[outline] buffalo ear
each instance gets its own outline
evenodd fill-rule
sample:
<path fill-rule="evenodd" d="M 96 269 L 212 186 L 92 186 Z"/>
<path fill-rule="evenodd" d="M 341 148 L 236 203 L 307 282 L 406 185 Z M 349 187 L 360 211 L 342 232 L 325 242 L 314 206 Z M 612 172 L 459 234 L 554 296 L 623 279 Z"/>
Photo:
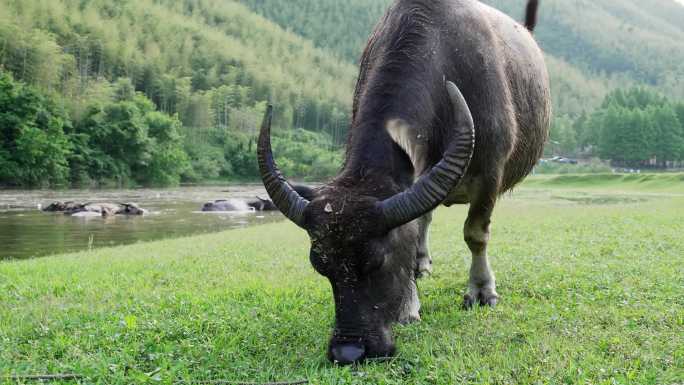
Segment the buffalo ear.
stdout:
<path fill-rule="evenodd" d="M 314 199 L 316 195 L 313 189 L 307 186 L 300 185 L 296 185 L 292 187 L 300 196 L 309 201 L 315 200 Z"/>

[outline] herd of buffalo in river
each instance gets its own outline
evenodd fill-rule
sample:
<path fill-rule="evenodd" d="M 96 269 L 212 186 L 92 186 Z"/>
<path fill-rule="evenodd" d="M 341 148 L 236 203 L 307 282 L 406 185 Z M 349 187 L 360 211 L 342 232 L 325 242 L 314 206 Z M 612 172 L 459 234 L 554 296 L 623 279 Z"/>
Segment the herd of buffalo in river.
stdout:
<path fill-rule="evenodd" d="M 140 216 L 147 214 L 149 211 L 140 207 L 134 203 L 87 203 L 70 201 L 64 202 L 54 202 L 42 209 L 44 212 L 60 212 L 70 216 L 79 217 L 107 217 L 115 215 Z M 259 197 L 249 201 L 239 199 L 219 200 L 205 203 L 201 209 L 204 212 L 220 212 L 277 211 L 278 209 L 271 200 Z"/>

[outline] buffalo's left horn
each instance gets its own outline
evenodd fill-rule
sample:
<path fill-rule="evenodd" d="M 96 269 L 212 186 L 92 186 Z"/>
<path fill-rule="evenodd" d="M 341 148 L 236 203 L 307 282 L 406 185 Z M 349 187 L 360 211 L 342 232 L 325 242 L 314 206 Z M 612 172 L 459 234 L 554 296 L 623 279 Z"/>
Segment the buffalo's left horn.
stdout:
<path fill-rule="evenodd" d="M 474 124 L 471 112 L 463 96 L 457 86 L 451 82 L 447 82 L 446 86 L 452 106 L 454 115 L 454 134 L 452 140 L 439 163 L 434 166 L 429 173 L 422 176 L 412 187 L 381 202 L 380 205 L 386 228 L 391 229 L 400 226 L 426 214 L 434 209 L 445 200 L 450 191 L 458 185 L 466 171 L 473 154 L 475 137 Z"/>
<path fill-rule="evenodd" d="M 261 177 L 264 185 L 271 199 L 277 208 L 289 219 L 299 226 L 304 228 L 304 212 L 309 203 L 309 201 L 300 196 L 290 185 L 281 173 L 275 163 L 272 152 L 270 136 L 273 108 L 270 104 L 267 108 L 261 127 L 257 150 L 258 161 Z"/>

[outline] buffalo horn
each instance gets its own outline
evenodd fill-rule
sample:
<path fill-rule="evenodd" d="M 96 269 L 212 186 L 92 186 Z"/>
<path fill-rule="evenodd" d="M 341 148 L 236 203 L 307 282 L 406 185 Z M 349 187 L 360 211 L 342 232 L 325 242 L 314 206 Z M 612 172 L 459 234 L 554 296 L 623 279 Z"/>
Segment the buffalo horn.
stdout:
<path fill-rule="evenodd" d="M 275 205 L 286 217 L 299 226 L 304 228 L 304 212 L 309 203 L 309 201 L 300 196 L 292 187 L 283 176 L 275 163 L 272 152 L 270 134 L 273 111 L 273 107 L 269 105 L 265 113 L 260 132 L 257 150 L 258 161 L 261 177 L 264 185 L 271 199 Z"/>

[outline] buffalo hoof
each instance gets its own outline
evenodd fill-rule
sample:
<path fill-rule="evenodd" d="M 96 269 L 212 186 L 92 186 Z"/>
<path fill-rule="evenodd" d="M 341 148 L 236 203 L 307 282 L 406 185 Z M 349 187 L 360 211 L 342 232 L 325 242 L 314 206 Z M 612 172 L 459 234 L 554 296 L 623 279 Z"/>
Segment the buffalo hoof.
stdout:
<path fill-rule="evenodd" d="M 463 308 L 469 310 L 473 308 L 477 303 L 482 307 L 488 306 L 492 308 L 496 307 L 499 298 L 497 294 L 492 292 L 488 290 L 480 290 L 476 292 L 470 292 L 464 295 Z"/>
<path fill-rule="evenodd" d="M 398 321 L 400 325 L 407 325 L 415 323 L 421 322 L 421 318 L 419 314 L 413 314 L 404 317 L 400 317 Z"/>

